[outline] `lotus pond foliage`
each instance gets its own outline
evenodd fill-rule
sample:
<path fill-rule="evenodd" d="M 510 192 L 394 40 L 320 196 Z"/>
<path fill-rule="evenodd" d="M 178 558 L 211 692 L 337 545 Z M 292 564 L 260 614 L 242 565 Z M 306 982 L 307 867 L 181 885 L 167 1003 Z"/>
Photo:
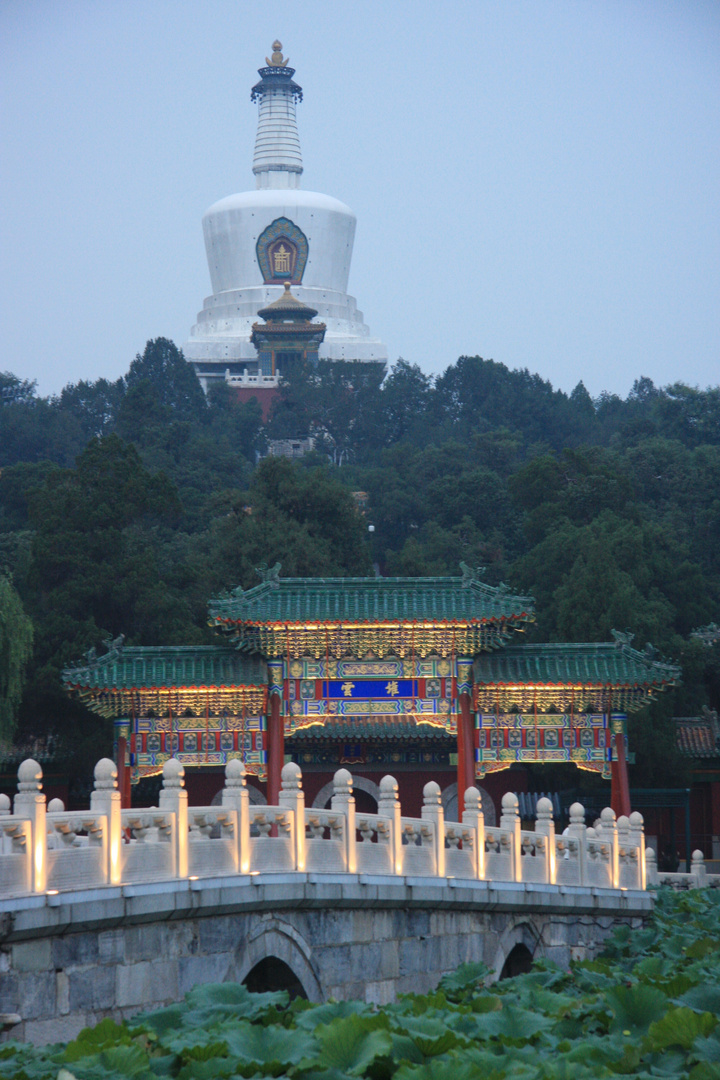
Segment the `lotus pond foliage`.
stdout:
<path fill-rule="evenodd" d="M 481 964 L 467 964 L 442 979 L 435 993 L 405 996 L 383 1008 L 354 1001 L 313 1005 L 300 998 L 290 1002 L 286 991 L 253 994 L 242 984 L 214 984 L 195 987 L 181 1003 L 136 1016 L 122 1025 L 109 1019 L 82 1031 L 72 1043 L 36 1048 L 12 1042 L 0 1047 L 0 1074 L 7 1080 L 154 1080 L 158 1077 L 198 1080 L 279 1077 L 305 1080 L 588 1080 L 617 1076 L 632 1078 L 665 1077 L 712 1080 L 720 1077 L 720 889 L 677 893 L 661 889 L 653 917 L 643 930 L 617 929 L 598 959 L 573 963 L 569 972 L 541 960 L 527 973 L 487 986 L 488 970 Z"/>

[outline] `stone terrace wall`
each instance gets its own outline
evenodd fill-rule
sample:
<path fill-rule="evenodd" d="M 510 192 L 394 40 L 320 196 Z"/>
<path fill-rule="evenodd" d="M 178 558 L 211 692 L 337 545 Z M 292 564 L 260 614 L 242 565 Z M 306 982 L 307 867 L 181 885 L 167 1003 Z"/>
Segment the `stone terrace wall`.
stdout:
<path fill-rule="evenodd" d="M 291 873 L 119 887 L 64 894 L 15 901 L 15 911 L 5 909 L 0 937 L 0 1011 L 20 1020 L 3 1036 L 40 1043 L 70 1039 L 83 1027 L 108 1016 L 118 1020 L 180 999 L 194 984 L 244 979 L 260 961 L 273 956 L 287 964 L 311 1001 L 352 997 L 383 1004 L 402 992 L 433 990 L 442 975 L 466 961 L 483 960 L 497 976 L 514 945 L 523 944 L 534 957 L 545 956 L 565 966 L 573 958 L 591 957 L 618 922 L 639 926 L 652 909 L 652 895 L 642 892 L 558 886 L 380 877 Z"/>

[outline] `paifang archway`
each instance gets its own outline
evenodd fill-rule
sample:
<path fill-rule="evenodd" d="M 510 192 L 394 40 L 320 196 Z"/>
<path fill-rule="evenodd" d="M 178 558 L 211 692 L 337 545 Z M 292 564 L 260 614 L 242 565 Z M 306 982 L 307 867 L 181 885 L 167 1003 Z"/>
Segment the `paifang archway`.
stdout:
<path fill-rule="evenodd" d="M 632 648 L 630 635 L 614 633 L 614 643 L 517 645 L 518 634 L 535 619 L 533 600 L 484 583 L 477 572 L 461 563 L 462 577 L 282 579 L 279 564 L 262 572 L 263 582 L 251 590 L 237 589 L 209 601 L 210 621 L 225 639 L 225 645 L 181 648 L 124 648 L 120 640 L 101 658 L 92 654 L 62 674 L 66 687 L 97 713 L 116 719 L 118 770 L 126 804 L 130 779 L 160 771 L 170 755 L 187 767 L 219 769 L 230 758 L 241 758 L 248 773 L 267 783 L 267 802 L 276 804 L 287 743 L 307 778 L 315 768 L 319 790 L 341 765 L 360 766 L 375 755 L 378 780 L 395 766 L 428 779 L 444 755 L 446 773 L 454 768 L 460 817 L 465 791 L 487 775 L 520 763 L 567 761 L 612 779 L 611 803 L 617 813 L 630 813 L 626 763 L 626 716 L 679 679 L 679 669 Z"/>

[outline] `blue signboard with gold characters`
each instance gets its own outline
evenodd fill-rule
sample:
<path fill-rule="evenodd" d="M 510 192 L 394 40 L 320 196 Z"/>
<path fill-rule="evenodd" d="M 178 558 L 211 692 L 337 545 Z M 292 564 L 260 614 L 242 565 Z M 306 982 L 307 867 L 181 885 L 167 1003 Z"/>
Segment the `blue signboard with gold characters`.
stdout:
<path fill-rule="evenodd" d="M 287 733 L 318 723 L 333 716 L 356 717 L 396 717 L 406 720 L 415 716 L 452 732 L 456 731 L 457 701 L 457 665 L 445 658 L 404 659 L 385 658 L 381 660 L 332 660 L 300 659 L 284 664 L 283 679 L 286 726 Z"/>

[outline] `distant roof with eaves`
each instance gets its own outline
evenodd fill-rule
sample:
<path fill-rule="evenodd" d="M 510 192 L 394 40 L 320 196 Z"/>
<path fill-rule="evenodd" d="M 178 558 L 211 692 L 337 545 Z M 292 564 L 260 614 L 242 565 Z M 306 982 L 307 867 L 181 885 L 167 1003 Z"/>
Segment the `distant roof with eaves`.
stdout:
<path fill-rule="evenodd" d="M 66 668 L 61 675 L 66 688 L 118 689 L 145 688 L 263 686 L 267 684 L 267 667 L 262 658 L 223 646 L 127 647 L 116 641 L 105 654 L 97 657 L 92 649 L 82 661 Z"/>
<path fill-rule="evenodd" d="M 263 583 L 246 591 L 239 588 L 209 600 L 210 624 L 290 624 L 294 623 L 353 624 L 471 623 L 502 622 L 526 623 L 534 620 L 534 601 L 532 597 L 516 595 L 503 585 L 494 587 L 481 581 L 478 573 L 461 563 L 462 577 L 378 578 L 280 578 L 280 564 L 263 572 Z"/>
<path fill-rule="evenodd" d="M 524 685 L 601 686 L 663 688 L 678 684 L 680 677 L 680 668 L 666 661 L 657 659 L 653 650 L 642 652 L 633 648 L 625 641 L 617 640 L 613 643 L 564 644 L 532 644 L 512 645 L 501 651 L 482 655 L 477 658 L 474 665 L 475 684 L 488 686 L 520 684 Z"/>

